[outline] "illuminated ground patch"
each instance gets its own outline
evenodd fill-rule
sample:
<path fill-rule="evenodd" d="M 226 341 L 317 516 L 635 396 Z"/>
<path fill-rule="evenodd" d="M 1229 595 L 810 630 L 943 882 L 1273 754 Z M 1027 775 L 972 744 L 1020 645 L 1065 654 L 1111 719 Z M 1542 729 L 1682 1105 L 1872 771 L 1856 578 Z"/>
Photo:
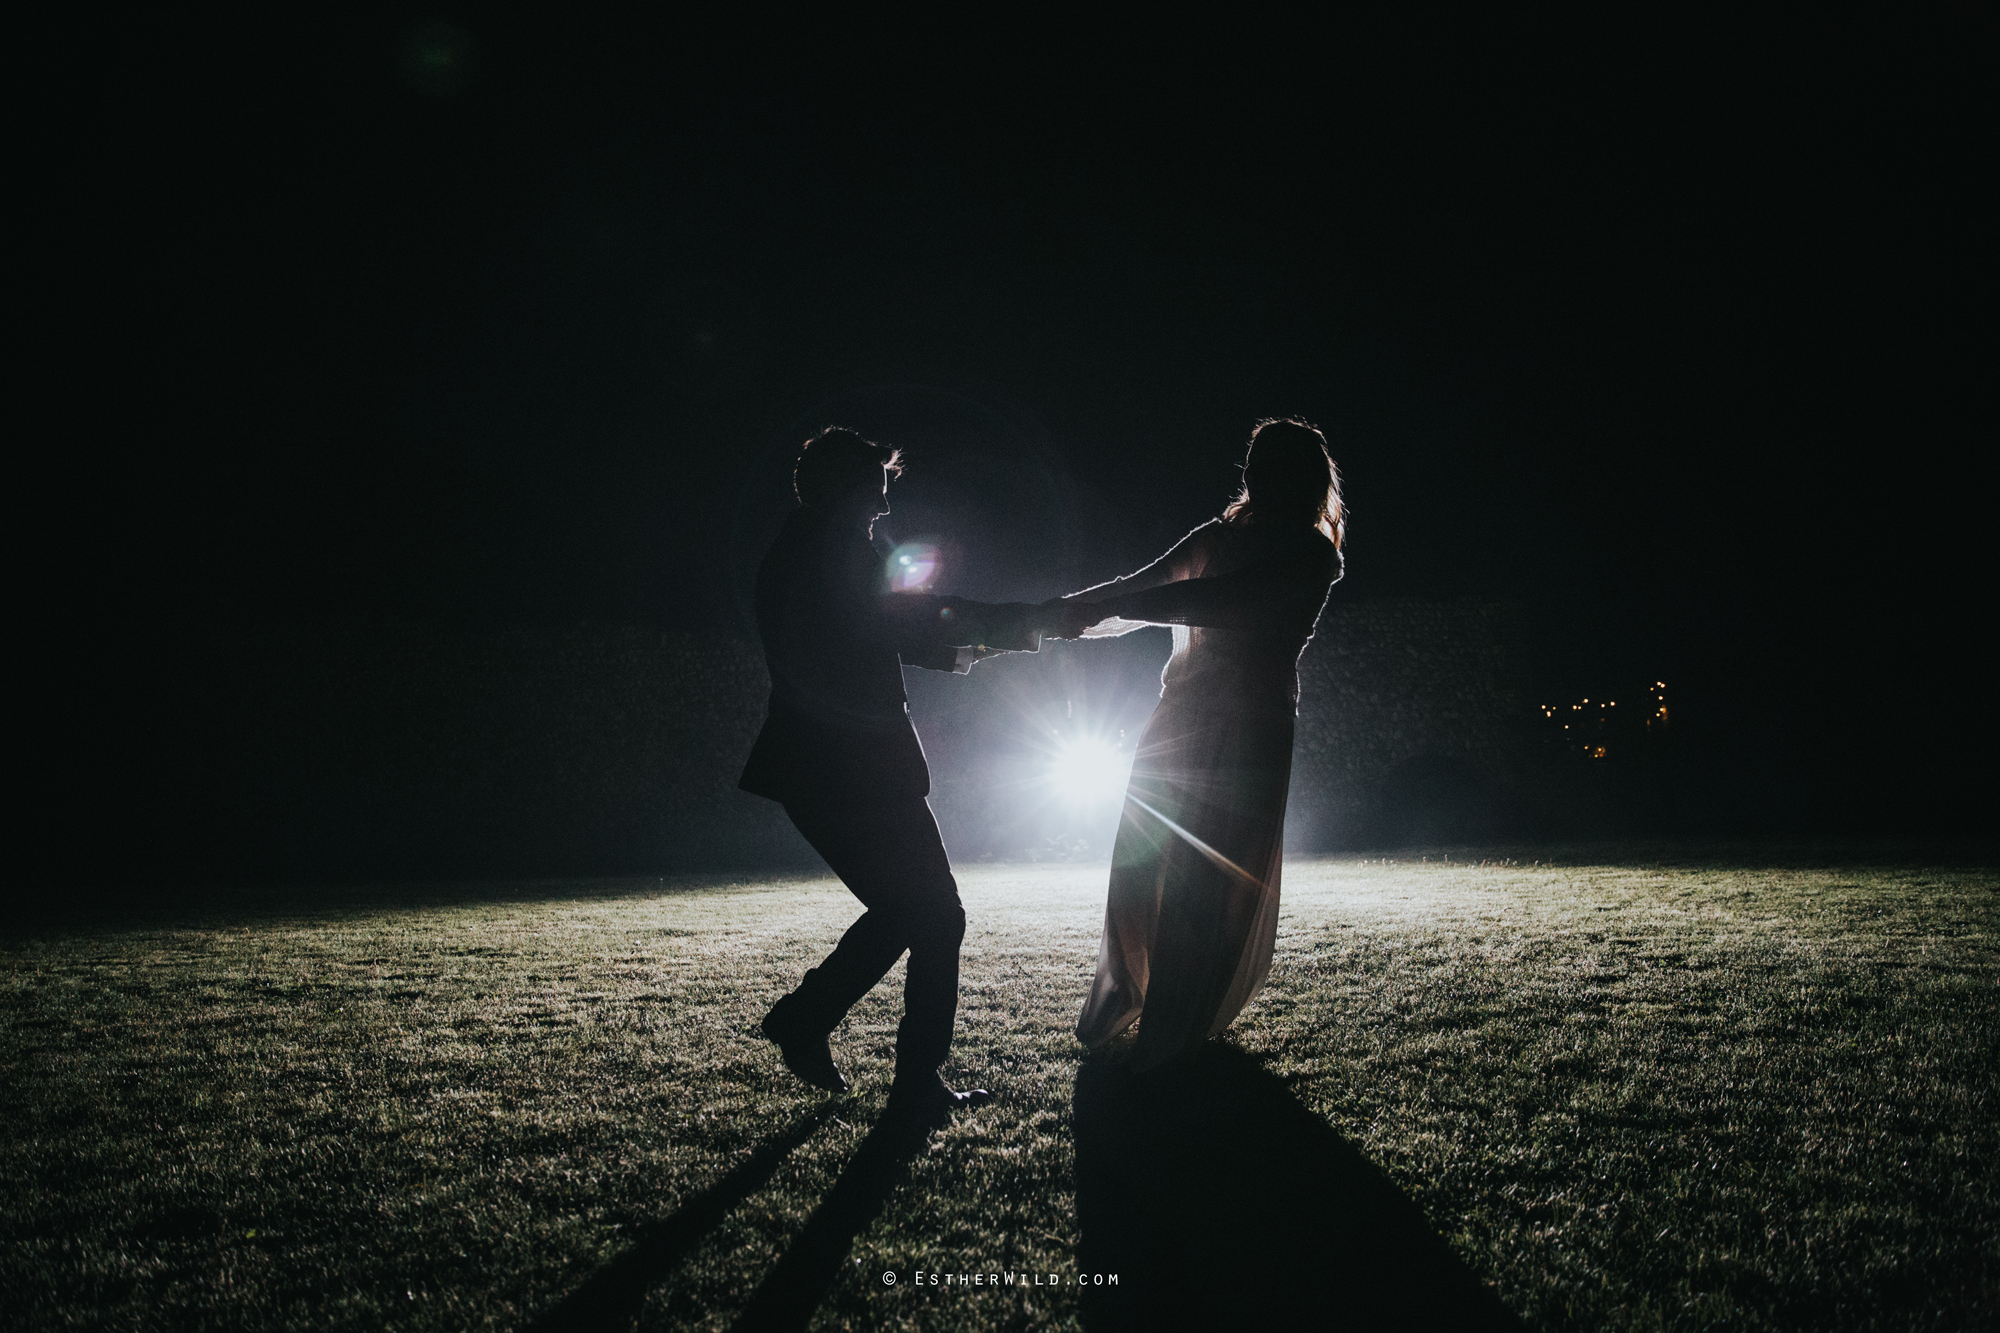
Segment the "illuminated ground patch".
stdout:
<path fill-rule="evenodd" d="M 395 1328 L 521 1327 L 729 1179 L 752 1183 L 644 1285 L 642 1327 L 727 1327 L 849 1164 L 881 1107 L 901 978 L 871 994 L 835 1042 L 858 1093 L 830 1107 L 786 1078 L 752 1029 L 764 1006 L 831 945 L 855 906 L 835 884 L 801 882 L 502 886 L 464 903 L 310 905 L 15 938 L 0 949 L 1 1287 L 21 1325 Z M 1535 1328 L 1964 1327 L 1990 1318 L 2000 1263 L 2000 1156 L 1992 1051 L 2000 1046 L 1994 873 L 1967 870 L 1387 864 L 1292 862 L 1273 980 L 1233 1039 L 1416 1202 L 1459 1255 Z M 1102 898 L 1101 867 L 971 867 L 961 877 L 971 917 L 953 1078 L 991 1086 L 999 1100 L 934 1138 L 853 1242 L 818 1311 L 823 1327 L 1033 1328 L 1075 1323 L 1083 1309 L 1073 1288 L 884 1289 L 880 1273 L 924 1268 L 1074 1274 L 1078 1267 L 1073 1120 L 1079 1053 L 1069 1033 L 1093 964 Z"/>

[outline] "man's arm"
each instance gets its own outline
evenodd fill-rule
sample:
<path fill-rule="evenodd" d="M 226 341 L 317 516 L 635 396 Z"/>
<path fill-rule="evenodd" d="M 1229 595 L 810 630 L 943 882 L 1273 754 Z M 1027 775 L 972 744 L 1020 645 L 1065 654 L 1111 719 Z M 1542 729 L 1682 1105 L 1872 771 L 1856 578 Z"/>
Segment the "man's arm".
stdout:
<path fill-rule="evenodd" d="M 914 592 L 891 592 L 885 585 L 876 551 L 864 544 L 857 544 L 829 569 L 830 579 L 824 586 L 838 613 L 861 636 L 893 649 L 908 664 L 942 670 L 962 670 L 956 649 L 967 647 L 1009 651 L 1038 651 L 1040 634 L 1031 617 L 1035 607 L 1026 603 L 993 604 Z"/>
<path fill-rule="evenodd" d="M 970 647 L 1001 651 L 1038 651 L 1040 640 L 1033 603 L 994 604 L 922 594 L 891 593 L 878 597 L 875 615 L 879 631 L 907 661 L 923 666 L 931 663 L 914 661 L 917 655 L 928 655 L 938 648 Z"/>
<path fill-rule="evenodd" d="M 1013 650 L 997 649 L 980 646 L 939 646 L 898 655 L 905 665 L 949 672 L 953 674 L 966 674 L 977 661 Z"/>

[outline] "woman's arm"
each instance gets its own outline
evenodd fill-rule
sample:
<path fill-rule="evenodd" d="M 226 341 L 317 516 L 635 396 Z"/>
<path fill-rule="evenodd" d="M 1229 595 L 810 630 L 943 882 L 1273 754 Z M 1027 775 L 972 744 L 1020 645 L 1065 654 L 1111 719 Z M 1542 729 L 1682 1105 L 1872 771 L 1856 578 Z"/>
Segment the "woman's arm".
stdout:
<path fill-rule="evenodd" d="M 1066 602 L 1093 604 L 1191 577 L 1193 560 L 1198 545 L 1206 541 L 1204 534 L 1218 522 L 1210 520 L 1189 532 L 1167 552 L 1148 565 L 1133 573 L 1066 595 L 1062 600 Z"/>
<path fill-rule="evenodd" d="M 1155 561 L 1135 572 L 1041 604 L 1043 633 L 1060 638 L 1093 638 L 1114 637 L 1144 627 L 1144 622 L 1119 620 L 1100 609 L 1109 601 L 1197 576 L 1219 520 L 1211 520 L 1195 528 Z"/>
<path fill-rule="evenodd" d="M 1340 575 L 1340 554 L 1331 542 L 1321 539 L 1283 559 L 1268 561 L 1227 575 L 1186 579 L 1109 598 L 1091 608 L 1117 620 L 1137 624 L 1175 624 L 1209 628 L 1245 628 L 1267 623 L 1292 611 L 1317 613 L 1329 587 Z"/>

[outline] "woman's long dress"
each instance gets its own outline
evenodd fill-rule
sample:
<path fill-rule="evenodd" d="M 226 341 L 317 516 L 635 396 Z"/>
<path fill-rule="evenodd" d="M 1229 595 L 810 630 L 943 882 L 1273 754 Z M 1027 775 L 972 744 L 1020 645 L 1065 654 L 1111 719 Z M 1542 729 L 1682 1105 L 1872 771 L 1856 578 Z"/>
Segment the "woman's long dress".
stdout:
<path fill-rule="evenodd" d="M 1076 1032 L 1087 1045 L 1100 1045 L 1142 1017 L 1134 1063 L 1144 1069 L 1166 1061 L 1222 1030 L 1258 992 L 1271 965 L 1279 907 L 1283 830 L 1298 693 L 1297 662 L 1342 565 L 1336 545 L 1315 529 L 1276 531 L 1215 520 L 1194 530 L 1162 558 L 1134 575 L 1075 595 L 1077 599 L 1102 604 L 1117 618 L 1091 631 L 1091 638 L 1159 623 L 1174 625 L 1174 651 L 1163 674 L 1163 695 L 1140 740 L 1116 842 L 1097 971 Z"/>

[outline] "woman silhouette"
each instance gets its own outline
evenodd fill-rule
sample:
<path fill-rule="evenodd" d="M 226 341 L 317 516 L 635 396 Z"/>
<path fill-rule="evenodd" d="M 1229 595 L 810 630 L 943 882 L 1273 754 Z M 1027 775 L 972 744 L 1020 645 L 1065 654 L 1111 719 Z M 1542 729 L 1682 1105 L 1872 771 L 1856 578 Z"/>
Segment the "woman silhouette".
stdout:
<path fill-rule="evenodd" d="M 1241 491 L 1218 518 L 1202 524 L 1144 570 L 1048 604 L 1057 635 L 1100 638 L 1155 623 L 1173 626 L 1174 650 L 1163 674 L 1163 694 L 1139 742 L 1116 843 L 1096 975 L 1076 1030 L 1081 1041 L 1097 1047 L 1140 1019 L 1134 1067 L 1148 1069 L 1188 1052 L 1225 1027 L 1259 990 L 1270 968 L 1278 914 L 1283 830 L 1298 693 L 1297 660 L 1342 569 L 1343 516 L 1337 474 L 1318 428 L 1290 418 L 1261 421 L 1252 432 Z"/>

